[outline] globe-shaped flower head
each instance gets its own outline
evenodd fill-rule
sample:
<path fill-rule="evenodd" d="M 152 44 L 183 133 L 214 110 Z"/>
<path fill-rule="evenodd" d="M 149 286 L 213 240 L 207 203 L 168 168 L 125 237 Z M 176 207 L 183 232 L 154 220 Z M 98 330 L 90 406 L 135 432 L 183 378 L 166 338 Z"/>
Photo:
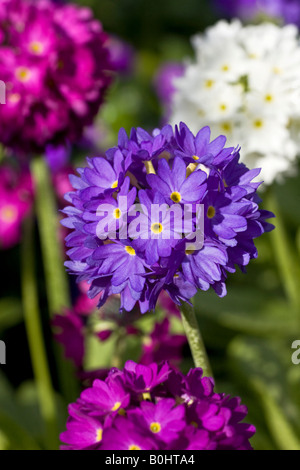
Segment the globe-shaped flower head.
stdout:
<path fill-rule="evenodd" d="M 0 77 L 6 87 L 6 104 L 0 107 L 0 142 L 20 152 L 33 152 L 42 151 L 48 143 L 54 144 L 66 139 L 73 140 L 80 138 L 84 126 L 91 124 L 103 100 L 104 93 L 110 82 L 110 73 L 111 69 L 109 51 L 106 47 L 107 34 L 103 32 L 101 24 L 94 19 L 90 10 L 71 4 L 55 4 L 47 0 L 36 1 L 30 0 L 2 0 L 0 7 Z"/>
<path fill-rule="evenodd" d="M 95 380 L 92 387 L 83 391 L 78 401 L 69 406 L 69 417 L 66 425 L 67 429 L 59 438 L 65 443 L 60 449 L 68 450 L 252 450 L 249 440 L 255 432 L 255 426 L 240 422 L 247 416 L 247 409 L 237 396 L 233 398 L 223 393 L 215 394 L 213 378 L 203 377 L 201 368 L 191 369 L 186 376 L 170 367 L 167 362 L 159 365 L 155 363 L 145 366 L 129 361 L 125 365 L 124 370 L 112 369 L 105 380 Z"/>
<path fill-rule="evenodd" d="M 223 132 L 231 145 L 237 143 L 242 146 L 242 161 L 247 165 L 259 166 L 262 170 L 262 178 L 265 184 L 270 184 L 275 180 L 281 180 L 284 173 L 289 174 L 295 170 L 296 158 L 299 154 L 300 96 L 300 50 L 297 27 L 290 25 L 279 27 L 272 23 L 244 26 L 236 19 L 229 23 L 221 20 L 215 25 L 206 29 L 204 33 L 196 35 L 193 39 L 195 60 L 186 66 L 184 74 L 173 82 L 175 89 L 173 96 L 170 122 L 176 124 L 184 120 L 194 133 L 204 125 L 210 125 L 214 138 Z"/>
<path fill-rule="evenodd" d="M 257 254 L 253 239 L 274 227 L 264 221 L 273 214 L 258 208 L 260 200 L 256 194 L 258 184 L 251 181 L 259 174 L 259 170 L 249 170 L 239 162 L 239 148 L 225 148 L 226 137 L 220 136 L 210 143 L 210 129 L 206 126 L 194 136 L 184 123 L 174 130 L 169 125 L 160 130 L 156 129 L 151 135 L 142 129 L 132 129 L 130 137 L 121 129 L 117 147 L 108 150 L 105 157 L 88 158 L 88 167 L 78 169 L 79 176 L 69 176 L 74 190 L 65 196 L 71 205 L 63 209 L 66 216 L 62 223 L 73 231 L 66 238 L 70 260 L 65 263 L 70 272 L 78 276 L 78 281 L 87 280 L 90 284 L 89 297 L 100 295 L 99 307 L 104 304 L 110 294 L 120 294 L 122 310 L 131 311 L 138 301 L 142 313 L 155 308 L 158 296 L 162 290 L 166 291 L 176 304 L 191 299 L 198 289 L 207 290 L 212 286 L 220 297 L 226 294 L 225 280 L 228 272 L 234 272 L 236 265 L 243 269 Z"/>

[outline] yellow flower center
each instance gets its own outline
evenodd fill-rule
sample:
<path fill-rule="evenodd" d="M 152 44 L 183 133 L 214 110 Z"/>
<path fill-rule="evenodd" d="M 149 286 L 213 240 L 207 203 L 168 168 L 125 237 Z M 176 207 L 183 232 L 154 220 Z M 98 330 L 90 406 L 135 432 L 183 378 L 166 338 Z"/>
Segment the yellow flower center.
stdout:
<path fill-rule="evenodd" d="M 213 86 L 215 82 L 214 80 L 209 79 L 205 81 L 205 86 L 206 88 L 210 88 L 213 87 Z"/>
<path fill-rule="evenodd" d="M 18 67 L 16 71 L 16 76 L 19 81 L 24 82 L 28 81 L 30 78 L 31 73 L 29 69 L 25 67 Z"/>
<path fill-rule="evenodd" d="M 138 446 L 133 444 L 129 446 L 128 450 L 140 450 L 142 449 Z"/>
<path fill-rule="evenodd" d="M 271 94 L 267 94 L 265 97 L 265 101 L 268 102 L 269 102 L 273 101 L 273 96 Z"/>
<path fill-rule="evenodd" d="M 254 127 L 259 128 L 263 127 L 263 121 L 260 119 L 258 119 L 254 121 L 253 124 Z"/>
<path fill-rule="evenodd" d="M 194 158 L 192 159 L 196 161 L 199 160 L 199 157 L 195 155 L 191 158 Z"/>
<path fill-rule="evenodd" d="M 120 218 L 122 213 L 121 214 L 121 210 L 118 208 L 117 208 L 113 211 L 113 215 L 115 219 L 119 219 Z"/>
<path fill-rule="evenodd" d="M 190 255 L 193 254 L 195 251 L 195 249 L 189 249 L 185 250 L 185 252 L 186 255 Z"/>
<path fill-rule="evenodd" d="M 227 122 L 225 122 L 221 124 L 221 129 L 226 132 L 231 132 L 232 128 L 231 124 Z"/>
<path fill-rule="evenodd" d="M 221 70 L 225 72 L 229 71 L 229 66 L 226 64 L 224 64 L 221 69 Z"/>
<path fill-rule="evenodd" d="M 160 432 L 161 428 L 161 427 L 160 423 L 156 422 L 152 422 L 150 425 L 150 429 L 153 433 L 157 433 Z"/>
<path fill-rule="evenodd" d="M 30 43 L 29 48 L 31 52 L 38 55 L 42 53 L 43 51 L 43 44 L 38 41 L 34 41 Z"/>
<path fill-rule="evenodd" d="M 102 439 L 103 431 L 102 429 L 98 429 L 97 431 L 96 438 L 96 442 L 100 442 Z"/>
<path fill-rule="evenodd" d="M 220 105 L 220 110 L 222 111 L 226 111 L 227 107 L 227 105 L 223 103 L 221 104 Z"/>
<path fill-rule="evenodd" d="M 190 423 L 193 427 L 198 428 L 198 424 L 194 421 L 193 421 Z"/>
<path fill-rule="evenodd" d="M 0 210 L 0 220 L 1 218 L 3 222 L 5 222 L 9 223 L 15 221 L 17 217 L 17 211 L 14 206 L 11 206 L 7 205 Z"/>
<path fill-rule="evenodd" d="M 114 189 L 118 187 L 118 180 L 116 180 L 116 181 L 112 183 L 111 188 Z"/>
<path fill-rule="evenodd" d="M 151 401 L 151 394 L 149 392 L 145 392 L 143 393 L 142 394 L 142 400 L 147 401 Z"/>
<path fill-rule="evenodd" d="M 121 405 L 121 402 L 116 402 L 112 408 L 111 407 L 111 411 L 115 411 L 119 409 Z"/>
<path fill-rule="evenodd" d="M 181 194 L 178 192 L 172 192 L 170 196 L 171 200 L 176 203 L 179 203 L 181 200 Z"/>
<path fill-rule="evenodd" d="M 129 246 L 125 246 L 125 251 L 131 256 L 135 256 L 136 254 L 135 249 L 133 247 Z"/>
<path fill-rule="evenodd" d="M 207 212 L 207 217 L 211 219 L 214 217 L 216 212 L 214 207 L 213 206 L 209 206 Z"/>
<path fill-rule="evenodd" d="M 163 227 L 161 223 L 153 223 L 151 226 L 151 231 L 156 234 L 158 234 L 162 232 L 163 231 Z"/>

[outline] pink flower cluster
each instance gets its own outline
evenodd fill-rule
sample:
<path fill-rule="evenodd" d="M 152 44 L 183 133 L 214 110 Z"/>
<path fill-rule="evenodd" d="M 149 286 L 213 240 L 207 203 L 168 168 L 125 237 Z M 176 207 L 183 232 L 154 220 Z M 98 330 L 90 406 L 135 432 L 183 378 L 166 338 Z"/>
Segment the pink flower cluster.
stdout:
<path fill-rule="evenodd" d="M 0 9 L 0 79 L 6 84 L 6 104 L 0 106 L 0 142 L 19 152 L 33 152 L 42 151 L 48 143 L 56 144 L 67 139 L 73 141 L 79 139 L 85 126 L 91 124 L 103 100 L 104 93 L 111 80 L 112 66 L 110 62 L 110 52 L 106 44 L 108 37 L 89 9 L 70 4 L 55 4 L 48 0 L 41 0 L 37 2 L 33 0 L 1 0 Z"/>
<path fill-rule="evenodd" d="M 21 237 L 21 233 L 22 221 L 31 208 L 33 197 L 33 191 L 31 178 L 29 172 L 25 171 L 21 172 L 20 174 L 8 167 L 2 167 L 0 170 L 0 248 L 6 249 L 11 247 L 18 243 Z"/>

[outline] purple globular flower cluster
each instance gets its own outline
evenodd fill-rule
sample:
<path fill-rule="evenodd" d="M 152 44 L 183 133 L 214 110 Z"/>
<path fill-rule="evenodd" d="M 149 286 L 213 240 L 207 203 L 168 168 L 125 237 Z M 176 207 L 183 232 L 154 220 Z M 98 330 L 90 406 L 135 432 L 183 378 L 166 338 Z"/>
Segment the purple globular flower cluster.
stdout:
<path fill-rule="evenodd" d="M 106 46 L 107 36 L 99 22 L 93 18 L 92 13 L 88 8 L 82 8 L 72 4 L 55 4 L 49 0 L 36 1 L 32 0 L 2 0 L 0 7 L 0 78 L 6 85 L 6 105 L 0 107 L 0 142 L 9 147 L 23 153 L 42 151 L 47 144 L 59 143 L 67 139 L 72 141 L 80 138 L 84 127 L 91 124 L 103 100 L 104 93 L 110 82 L 112 69 L 109 50 Z"/>
<path fill-rule="evenodd" d="M 249 440 L 255 432 L 254 426 L 241 422 L 247 414 L 247 408 L 241 403 L 239 398 L 215 393 L 213 379 L 203 376 L 201 368 L 191 369 L 186 376 L 170 367 L 166 362 L 159 365 L 153 363 L 148 366 L 140 365 L 128 360 L 123 370 L 112 368 L 105 380 L 95 380 L 90 388 L 85 389 L 75 403 L 69 405 L 69 416 L 66 426 L 67 430 L 60 435 L 61 441 L 65 443 L 60 449 L 67 450 L 247 450 L 252 449 Z"/>
<path fill-rule="evenodd" d="M 62 223 L 72 231 L 66 239 L 70 260 L 65 263 L 71 273 L 77 275 L 79 281 L 86 280 L 90 283 L 89 296 L 92 298 L 100 293 L 100 308 L 111 294 L 120 294 L 122 310 L 131 311 L 138 301 L 142 313 L 154 309 L 159 295 L 164 289 L 177 305 L 192 298 L 198 289 L 207 290 L 212 286 L 220 297 L 226 294 L 225 280 L 228 272 L 234 272 L 237 264 L 243 271 L 250 259 L 258 256 L 253 239 L 274 227 L 264 220 L 274 215 L 270 212 L 259 209 L 260 200 L 256 193 L 259 183 L 252 181 L 259 173 L 260 169 L 250 170 L 239 162 L 239 148 L 225 148 L 226 137 L 220 136 L 210 143 L 210 128 L 204 127 L 195 137 L 184 123 L 174 130 L 168 125 L 160 130 L 156 129 L 151 135 L 142 129 L 132 129 L 129 138 L 123 129 L 119 132 L 118 146 L 106 151 L 106 158 L 98 157 L 88 159 L 88 167 L 78 169 L 79 176 L 70 176 L 74 191 L 67 194 L 65 199 L 71 204 L 62 211 L 68 216 Z M 191 236 L 199 230 L 201 216 L 204 221 L 203 243 L 193 245 Z M 187 234 L 184 223 L 184 209 L 188 205 L 193 230 Z M 138 216 L 138 225 L 130 209 L 137 202 L 143 206 Z M 99 233 L 99 224 L 107 220 L 107 238 L 103 239 Z M 153 216 L 151 208 L 156 205 L 167 207 L 164 213 Z M 125 197 L 128 205 L 123 207 L 120 200 Z M 173 218 L 171 209 L 180 209 Z M 117 231 L 112 236 L 110 231 L 114 225 Z M 102 207 L 110 208 L 104 213 Z M 194 212 L 195 206 L 202 209 Z M 124 229 L 129 227 L 124 237 Z"/>

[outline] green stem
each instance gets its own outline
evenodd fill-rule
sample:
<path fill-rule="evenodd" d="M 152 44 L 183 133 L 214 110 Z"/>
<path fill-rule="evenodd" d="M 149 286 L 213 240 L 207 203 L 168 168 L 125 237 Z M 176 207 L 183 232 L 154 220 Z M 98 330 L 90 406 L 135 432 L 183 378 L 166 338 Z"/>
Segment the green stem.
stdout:
<path fill-rule="evenodd" d="M 31 168 L 34 180 L 36 196 L 36 209 L 41 242 L 46 280 L 46 285 L 50 314 L 60 313 L 63 308 L 70 307 L 71 303 L 67 276 L 63 264 L 63 252 L 62 245 L 59 238 L 58 211 L 50 179 L 49 171 L 46 163 L 44 157 L 36 157 L 32 162 Z"/>
<path fill-rule="evenodd" d="M 296 252 L 296 247 L 293 251 L 286 232 L 283 220 L 278 203 L 274 194 L 270 192 L 267 196 L 267 208 L 274 213 L 276 217 L 274 220 L 275 230 L 270 233 L 270 237 L 273 247 L 274 256 L 277 263 L 286 295 L 290 302 L 291 306 L 297 310 L 300 306 L 300 272 L 295 258 Z"/>
<path fill-rule="evenodd" d="M 45 346 L 43 340 L 43 335 L 39 312 L 38 297 L 35 275 L 34 245 L 32 225 L 32 220 L 30 216 L 25 222 L 24 227 L 24 235 L 22 243 L 22 264 L 21 269 L 23 305 L 26 328 L 31 358 L 38 394 L 40 408 L 45 424 L 49 448 L 56 449 L 58 445 L 58 430 L 55 403 L 55 397 L 48 366 Z"/>
<path fill-rule="evenodd" d="M 209 361 L 201 334 L 195 314 L 194 307 L 187 303 L 183 303 L 181 307 L 181 315 L 184 328 L 189 344 L 194 362 L 195 367 L 199 367 L 203 369 L 203 376 L 213 377 Z"/>
<path fill-rule="evenodd" d="M 70 294 L 67 276 L 63 263 L 63 249 L 62 244 L 59 239 L 59 229 L 58 210 L 52 186 L 48 167 L 44 158 L 41 156 L 32 159 L 31 168 L 34 182 L 36 198 L 36 211 L 38 222 L 45 275 L 46 287 L 50 317 L 58 313 L 62 313 L 63 309 L 71 306 Z M 78 385 L 74 375 L 74 368 L 70 361 L 66 361 L 63 357 L 62 347 L 55 343 L 54 348 L 58 370 L 59 379 L 64 397 L 69 402 L 73 401 L 77 398 L 78 392 Z"/>
<path fill-rule="evenodd" d="M 114 354 L 111 361 L 111 365 L 112 367 L 121 368 L 123 364 L 122 365 L 123 360 L 126 343 L 126 332 L 121 331 L 121 332 L 117 338 L 115 343 L 115 347 Z"/>

